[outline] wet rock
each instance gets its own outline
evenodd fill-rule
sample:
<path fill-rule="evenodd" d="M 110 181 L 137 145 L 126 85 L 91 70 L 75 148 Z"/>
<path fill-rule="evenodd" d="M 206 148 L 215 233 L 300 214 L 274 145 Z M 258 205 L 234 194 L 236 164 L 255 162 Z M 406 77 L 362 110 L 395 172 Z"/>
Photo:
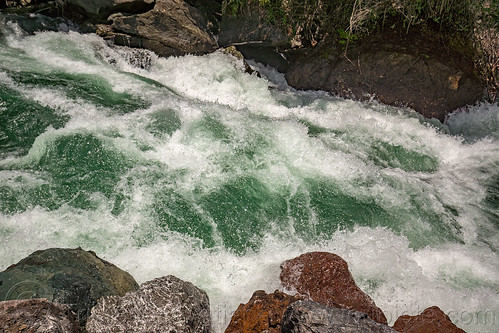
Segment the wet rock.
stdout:
<path fill-rule="evenodd" d="M 70 12 L 80 14 L 85 18 L 90 18 L 96 20 L 105 21 L 110 14 L 118 12 L 123 12 L 133 14 L 143 13 L 150 10 L 154 7 L 155 0 L 57 0 L 60 4 L 63 7 Z"/>
<path fill-rule="evenodd" d="M 87 323 L 86 328 L 89 333 L 114 332 L 133 332 L 137 333 L 144 332 L 196 332 L 203 333 L 212 331 L 209 303 L 207 294 L 190 283 L 181 280 L 173 276 L 165 276 L 142 284 L 139 290 L 127 293 L 124 297 L 112 296 L 101 298 L 93 309 Z"/>
<path fill-rule="evenodd" d="M 76 26 L 71 22 L 59 17 L 51 17 L 39 14 L 33 15 L 5 14 L 1 16 L 7 21 L 16 23 L 23 31 L 29 34 L 33 34 L 40 31 L 68 31 L 71 29 L 75 30 Z"/>
<path fill-rule="evenodd" d="M 282 316 L 287 307 L 292 303 L 303 298 L 299 296 L 291 296 L 277 290 L 273 293 L 269 294 L 261 290 L 255 292 L 246 304 L 240 304 L 232 317 L 228 327 L 224 333 L 255 332 L 281 333 Z"/>
<path fill-rule="evenodd" d="M 349 270 L 346 262 L 340 257 L 332 253 L 322 252 L 310 252 L 285 262 L 281 266 L 281 282 L 285 289 L 292 290 L 296 290 L 299 294 L 304 295 L 316 302 L 326 305 L 338 308 L 342 308 L 359 311 L 365 313 L 373 320 L 386 325 L 387 321 L 381 309 L 377 307 L 372 299 L 357 286 Z"/>
<path fill-rule="evenodd" d="M 4 271 L 0 273 L 0 299 L 7 300 L 38 298 L 45 298 L 49 301 L 67 304 L 76 315 L 80 324 L 84 325 L 91 309 L 100 297 L 112 295 L 123 295 L 129 291 L 136 290 L 138 286 L 134 279 L 127 273 L 112 264 L 97 257 L 95 253 L 90 251 L 85 251 L 80 248 L 72 249 L 54 248 L 35 252 L 16 264 L 9 267 Z"/>
<path fill-rule="evenodd" d="M 312 49 L 300 51 L 292 61 L 290 67 L 286 73 L 288 84 L 298 89 L 309 90 L 324 90 L 340 96 L 358 99 L 368 99 L 374 97 L 385 104 L 410 107 L 427 118 L 436 118 L 443 122 L 447 114 L 466 105 L 473 104 L 484 97 L 484 89 L 473 71 L 473 61 L 460 53 L 427 36 L 410 35 L 404 36 L 388 35 L 368 36 L 350 46 L 347 51 L 327 45 Z"/>
<path fill-rule="evenodd" d="M 465 331 L 454 325 L 450 319 L 441 309 L 435 306 L 425 309 L 421 314 L 414 316 L 405 315 L 400 317 L 394 322 L 393 329 L 402 333 L 465 333 Z"/>
<path fill-rule="evenodd" d="M 290 305 L 286 310 L 283 317 L 282 332 L 287 333 L 356 333 L 360 332 L 367 333 L 397 333 L 393 329 L 386 325 L 375 322 L 365 314 L 361 312 L 350 310 L 330 307 L 308 300 L 296 302 Z"/>
<path fill-rule="evenodd" d="M 20 332 L 27 333 L 76 333 L 80 332 L 78 324 L 74 315 L 67 305 L 49 302 L 47 299 L 41 298 L 42 299 L 14 300 L 0 302 L 0 331 L 6 333 L 16 333 Z"/>
<path fill-rule="evenodd" d="M 111 15 L 109 19 L 113 22 L 111 27 L 116 35 L 110 35 L 116 44 L 133 47 L 145 48 L 153 51 L 161 56 L 178 56 L 188 54 L 204 54 L 214 51 L 217 47 L 217 43 L 206 27 L 206 22 L 199 11 L 182 0 L 157 0 L 154 9 L 142 14 L 134 15 L 129 15 L 117 14 Z"/>
<path fill-rule="evenodd" d="M 231 46 L 221 49 L 222 54 L 223 53 L 232 56 L 241 61 L 242 61 L 246 73 L 251 74 L 255 72 L 247 62 L 245 59 L 243 54 L 239 51 L 237 49 L 235 46 Z M 256 74 L 260 77 L 259 73 Z"/>

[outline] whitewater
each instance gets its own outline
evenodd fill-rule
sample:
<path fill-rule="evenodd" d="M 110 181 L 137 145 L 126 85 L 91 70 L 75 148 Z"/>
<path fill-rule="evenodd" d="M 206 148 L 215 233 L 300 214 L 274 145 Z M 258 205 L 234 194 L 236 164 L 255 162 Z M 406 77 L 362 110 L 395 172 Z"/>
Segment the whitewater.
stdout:
<path fill-rule="evenodd" d="M 245 303 L 256 289 L 271 292 L 279 288 L 280 263 L 308 251 L 329 251 L 344 257 L 357 283 L 382 309 L 391 324 L 402 314 L 418 314 L 428 306 L 438 305 L 454 323 L 468 332 L 498 332 L 499 324 L 499 105 L 483 103 L 451 115 L 446 123 L 425 119 L 410 109 L 387 106 L 373 100 L 361 102 L 335 97 L 323 92 L 297 91 L 287 86 L 282 75 L 272 69 L 253 62 L 262 77 L 245 73 L 242 62 L 219 51 L 208 55 L 161 58 L 150 52 L 110 46 L 96 35 L 73 32 L 39 32 L 31 36 L 14 23 L 0 19 L 0 267 L 1 271 L 37 250 L 53 247 L 81 247 L 129 272 L 139 283 L 170 274 L 191 282 L 209 294 L 214 328 L 223 332 L 239 303 Z"/>

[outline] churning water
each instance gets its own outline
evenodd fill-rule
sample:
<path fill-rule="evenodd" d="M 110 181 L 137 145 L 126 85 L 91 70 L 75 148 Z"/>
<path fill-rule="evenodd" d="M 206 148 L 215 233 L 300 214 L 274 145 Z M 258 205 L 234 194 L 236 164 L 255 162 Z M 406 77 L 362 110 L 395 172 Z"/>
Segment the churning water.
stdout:
<path fill-rule="evenodd" d="M 41 248 L 82 246 L 131 273 L 139 283 L 171 273 L 208 291 L 216 330 L 223 331 L 239 302 L 246 302 L 256 289 L 272 292 L 279 287 L 279 263 L 310 250 L 331 251 L 346 259 L 359 286 L 370 295 L 392 323 L 400 314 L 415 314 L 432 305 L 438 305 L 459 326 L 470 332 L 495 332 L 499 330 L 499 106 L 486 103 L 450 117 L 446 125 L 424 119 L 408 109 L 390 107 L 374 102 L 363 103 L 333 97 L 321 92 L 298 92 L 286 86 L 277 74 L 265 68 L 267 79 L 244 73 L 241 62 L 222 53 L 162 59 L 149 52 L 110 47 L 98 36 L 67 32 L 43 32 L 28 36 L 17 25 L 3 21 L 0 43 L 0 270 Z"/>

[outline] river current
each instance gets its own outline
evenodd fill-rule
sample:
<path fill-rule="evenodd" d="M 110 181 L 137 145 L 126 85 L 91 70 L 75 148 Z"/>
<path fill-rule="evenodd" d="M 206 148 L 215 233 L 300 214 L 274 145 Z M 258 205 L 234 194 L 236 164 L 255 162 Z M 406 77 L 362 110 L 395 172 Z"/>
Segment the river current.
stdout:
<path fill-rule="evenodd" d="M 263 77 L 245 73 L 241 61 L 219 52 L 203 56 L 160 58 L 150 52 L 110 46 L 96 35 L 73 32 L 40 32 L 30 36 L 15 24 L 0 20 L 0 267 L 1 271 L 36 250 L 52 247 L 82 247 L 128 271 L 139 283 L 168 274 L 187 280 L 208 292 L 216 331 L 224 331 L 233 311 L 259 288 L 271 293 L 279 287 L 280 263 L 306 251 L 331 251 L 345 258 L 358 285 L 373 298 L 392 323 L 399 315 L 420 313 L 428 306 L 437 305 L 467 332 L 499 332 L 499 106 L 485 103 L 450 116 L 445 124 L 423 118 L 410 109 L 386 106 L 375 101 L 359 102 L 331 96 L 323 92 L 301 92 L 288 87 L 278 72 L 255 63 Z"/>

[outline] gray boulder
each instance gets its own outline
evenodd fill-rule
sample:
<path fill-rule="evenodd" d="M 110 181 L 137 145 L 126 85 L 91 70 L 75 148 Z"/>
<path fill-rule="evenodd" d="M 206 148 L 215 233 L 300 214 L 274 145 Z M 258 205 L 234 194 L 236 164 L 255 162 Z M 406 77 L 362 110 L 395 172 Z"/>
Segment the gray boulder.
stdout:
<path fill-rule="evenodd" d="M 116 266 L 97 257 L 95 253 L 90 251 L 85 251 L 80 248 L 72 249 L 53 248 L 35 252 L 16 264 L 9 267 L 4 271 L 0 273 L 0 300 L 9 300 L 39 298 L 45 298 L 49 301 L 67 304 L 76 315 L 80 325 L 84 325 L 91 309 L 100 297 L 114 295 L 123 295 L 127 292 L 138 289 L 138 285 L 130 275 Z"/>
<path fill-rule="evenodd" d="M 157 0 L 154 9 L 142 14 L 132 15 L 117 14 L 111 15 L 109 19 L 113 22 L 111 26 L 114 33 L 106 37 L 113 39 L 116 44 L 127 46 L 145 48 L 153 51 L 161 56 L 178 56 L 188 54 L 205 54 L 214 51 L 217 47 L 217 43 L 207 29 L 205 20 L 199 11 L 182 0 Z"/>
<path fill-rule="evenodd" d="M 16 333 L 20 332 L 27 333 L 76 333 L 80 332 L 78 324 L 74 315 L 67 305 L 50 302 L 42 298 L 40 299 L 18 300 L 13 300 L 0 302 L 0 331 L 6 333 Z"/>
<path fill-rule="evenodd" d="M 282 325 L 282 333 L 377 333 L 396 333 L 396 331 L 386 325 L 375 322 L 365 314 L 357 311 L 330 307 L 311 301 L 306 300 L 293 303 L 287 308 L 283 316 Z"/>
<path fill-rule="evenodd" d="M 122 297 L 115 296 L 105 297 L 99 300 L 87 322 L 86 328 L 89 333 L 120 332 L 175 332 L 179 333 L 186 332 L 206 333 L 212 332 L 209 300 L 207 294 L 190 283 L 169 275 L 142 284 L 138 291 L 131 292 Z"/>

